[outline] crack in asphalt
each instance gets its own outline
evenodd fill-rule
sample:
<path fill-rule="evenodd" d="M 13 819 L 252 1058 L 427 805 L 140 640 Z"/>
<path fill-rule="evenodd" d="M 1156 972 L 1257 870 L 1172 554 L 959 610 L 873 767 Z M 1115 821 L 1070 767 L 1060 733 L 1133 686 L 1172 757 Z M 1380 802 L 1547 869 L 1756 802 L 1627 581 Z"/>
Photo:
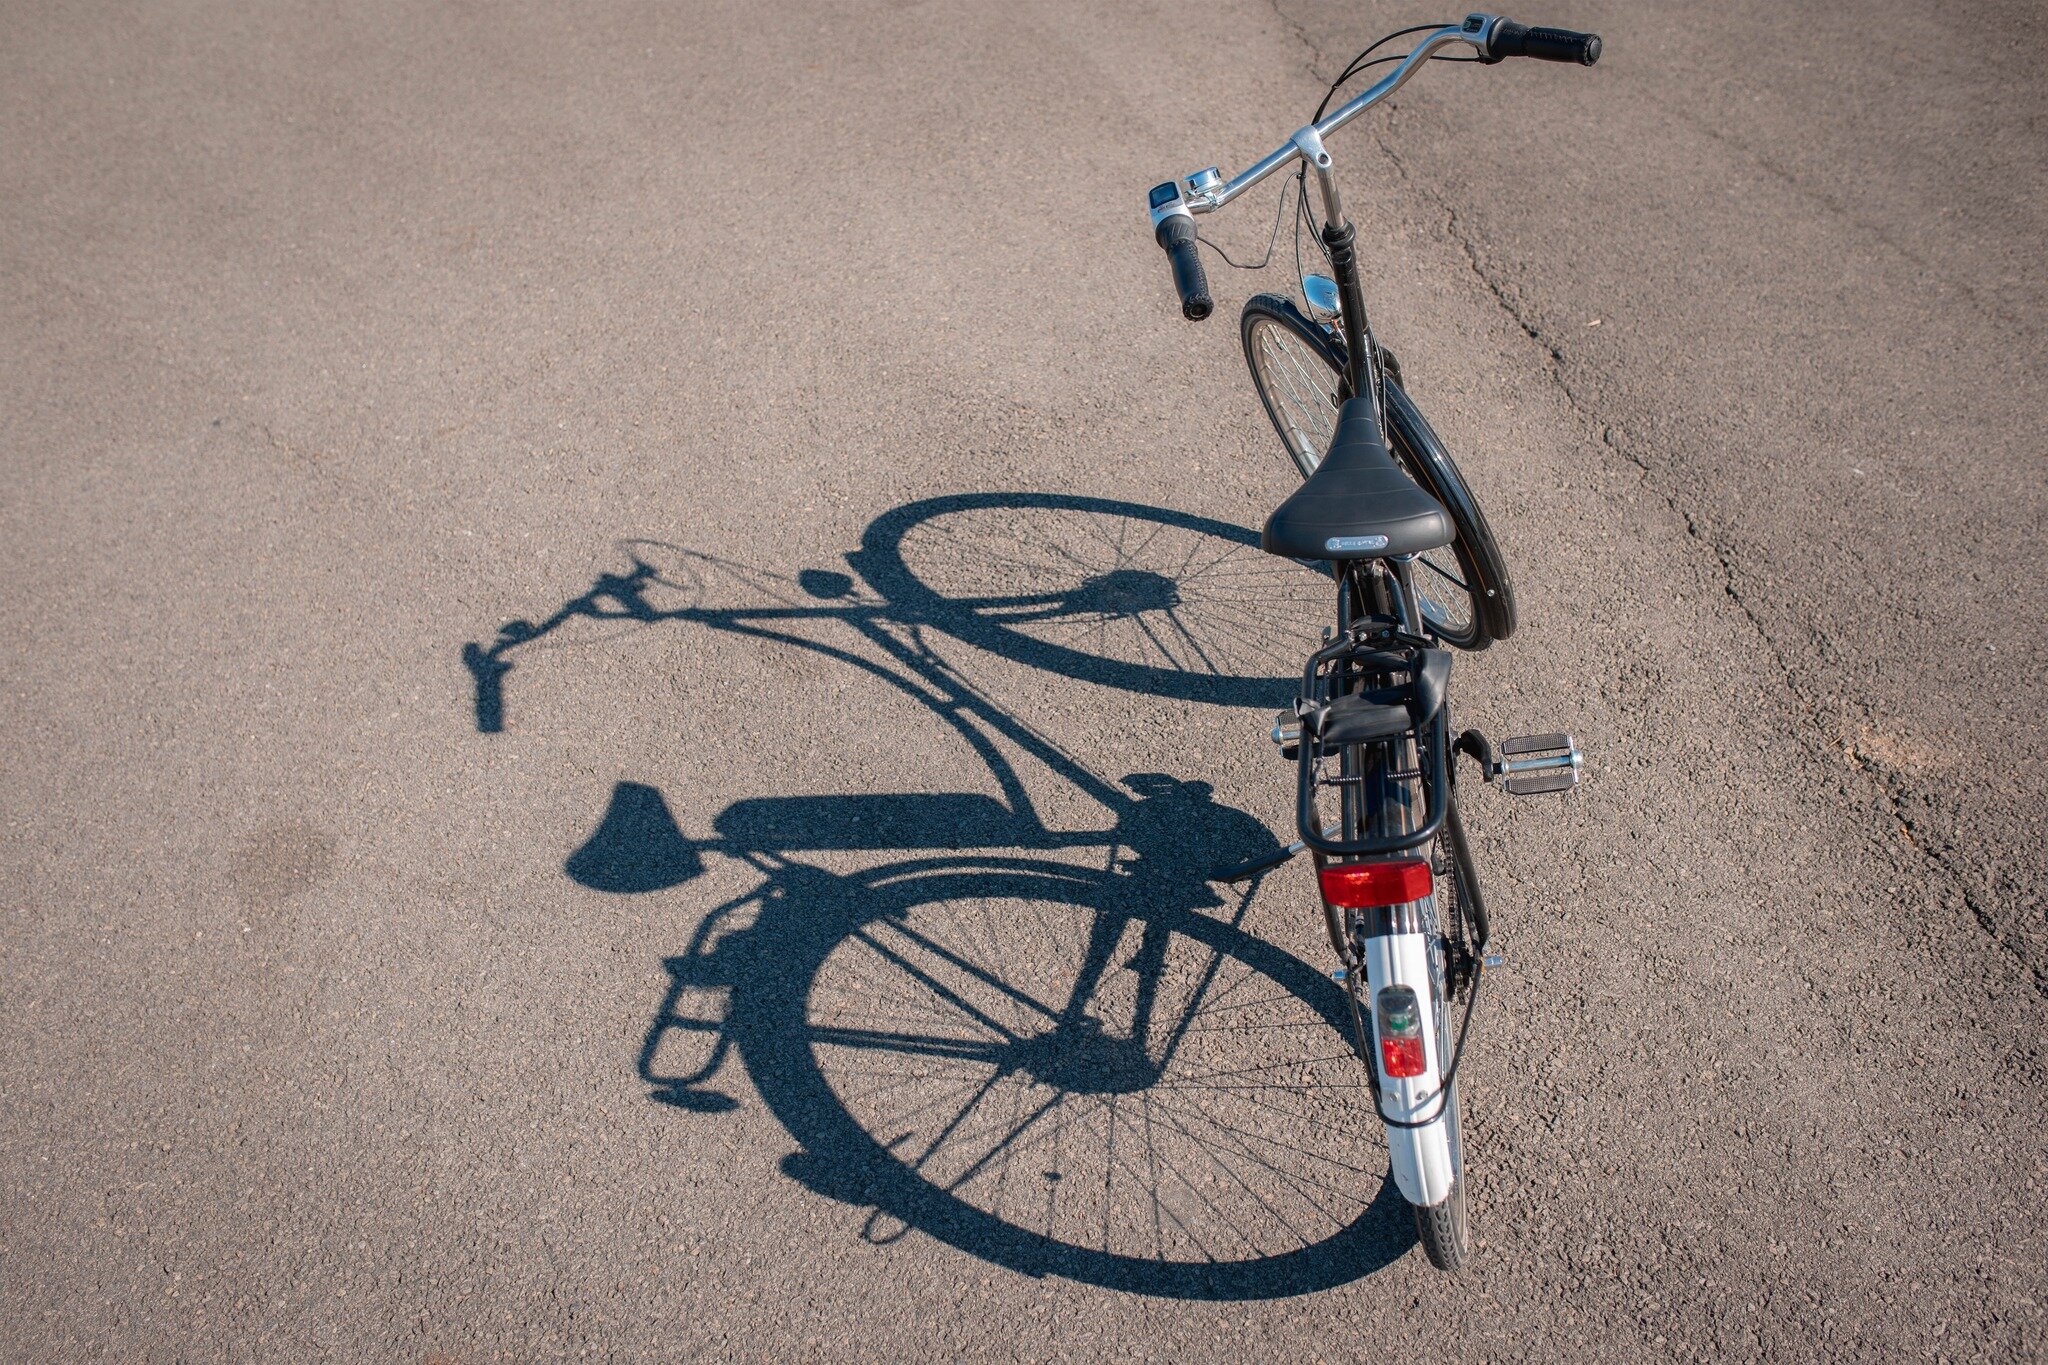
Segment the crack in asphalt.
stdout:
<path fill-rule="evenodd" d="M 1954 891 L 1980 930 L 2031 980 L 2037 995 L 2048 1000 L 2048 972 L 2029 961 L 2024 945 L 2000 928 L 1981 897 L 1973 891 L 1967 875 L 1938 850 L 1921 841 L 1907 812 L 1907 783 L 1897 771 L 1847 737 L 1835 734 L 1818 703 L 1800 686 L 1790 657 L 1742 590 L 1729 547 L 1709 534 L 1676 494 L 1659 486 L 1649 463 L 1630 448 L 1617 425 L 1602 419 L 1573 387 L 1563 370 L 1564 353 L 1539 327 L 1505 283 L 1486 268 L 1475 237 L 1462 222 L 1455 207 L 1431 190 L 1426 180 L 1414 174 L 1387 134 L 1398 105 L 1387 103 L 1388 119 L 1373 124 L 1374 141 L 1408 187 L 1444 216 L 1444 234 L 1460 250 L 1471 273 L 1492 298 L 1499 310 L 1545 353 L 1544 372 L 1575 416 L 1598 434 L 1603 443 L 1640 472 L 1644 486 L 1681 520 L 1687 535 L 1715 557 L 1723 591 L 1768 654 L 1809 729 L 1803 744 L 1814 758 L 1823 762 L 1840 753 L 1881 799 L 1900 837 L 1934 878 Z M 1281 0 L 1268 0 L 1273 12 L 1309 54 L 1306 69 L 1318 79 L 1327 55 L 1302 24 L 1287 13 Z M 1782 179 L 1790 174 L 1769 166 Z"/>
<path fill-rule="evenodd" d="M 1384 125 L 1375 125 L 1374 138 L 1403 181 L 1444 216 L 1444 233 L 1461 251 L 1474 278 L 1488 291 L 1500 311 L 1545 353 L 1544 372 L 1576 417 L 1596 432 L 1603 443 L 1640 472 L 1644 486 L 1680 519 L 1688 536 L 1712 554 L 1719 569 L 1722 589 L 1768 653 L 1789 695 L 1795 699 L 1809 731 L 1805 744 L 1812 756 L 1823 761 L 1836 752 L 1847 757 L 1852 770 L 1864 778 L 1881 798 L 1899 835 L 1933 877 L 1956 893 L 1981 931 L 2030 979 L 2038 995 L 2048 999 L 2048 972 L 2028 960 L 2024 945 L 2002 930 L 1961 869 L 1918 838 L 1907 812 L 1907 783 L 1897 771 L 1848 738 L 1834 733 L 1817 701 L 1801 687 L 1790 656 L 1743 593 L 1730 547 L 1706 532 L 1692 508 L 1684 506 L 1676 494 L 1659 486 L 1649 463 L 1629 447 L 1618 426 L 1601 418 L 1575 389 L 1563 371 L 1564 353 L 1527 313 L 1514 293 L 1486 267 L 1475 239 L 1452 206 L 1415 175 L 1392 144 Z"/>
<path fill-rule="evenodd" d="M 1952 271 L 1945 262 L 1929 258 L 1883 226 L 1854 211 L 1849 204 L 1824 190 L 1804 183 L 1796 173 L 1711 121 L 1699 117 L 1649 92 L 1644 98 L 1663 113 L 1744 160 L 1794 194 L 1823 210 L 1826 214 L 1892 252 L 1926 276 L 1938 277 L 1945 287 L 1961 293 L 1985 315 L 2014 330 L 2026 341 L 2038 342 L 2038 326 L 1979 288 L 1975 282 Z"/>

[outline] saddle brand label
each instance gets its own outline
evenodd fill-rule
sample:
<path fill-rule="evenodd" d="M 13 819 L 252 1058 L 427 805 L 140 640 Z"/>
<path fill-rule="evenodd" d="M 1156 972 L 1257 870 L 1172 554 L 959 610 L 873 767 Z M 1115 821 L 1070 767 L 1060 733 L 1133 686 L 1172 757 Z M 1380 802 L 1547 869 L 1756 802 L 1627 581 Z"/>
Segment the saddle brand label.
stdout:
<path fill-rule="evenodd" d="M 1385 535 L 1370 535 L 1372 536 L 1332 537 L 1325 541 L 1325 550 L 1332 553 L 1363 552 L 1377 551 L 1386 548 L 1389 542 Z"/>

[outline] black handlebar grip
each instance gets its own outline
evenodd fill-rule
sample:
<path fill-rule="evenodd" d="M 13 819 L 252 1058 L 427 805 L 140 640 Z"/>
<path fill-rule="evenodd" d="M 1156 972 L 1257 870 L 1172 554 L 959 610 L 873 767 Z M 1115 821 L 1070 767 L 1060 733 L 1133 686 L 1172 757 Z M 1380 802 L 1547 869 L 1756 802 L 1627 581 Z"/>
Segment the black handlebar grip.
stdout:
<path fill-rule="evenodd" d="M 1199 257 L 1195 228 L 1191 217 L 1184 212 L 1176 212 L 1161 220 L 1156 231 L 1157 240 L 1169 255 L 1184 317 L 1191 321 L 1199 321 L 1209 316 L 1213 310 L 1213 302 L 1203 266 Z"/>
<path fill-rule="evenodd" d="M 1591 65 L 1597 62 L 1601 51 L 1601 40 L 1598 35 L 1551 28 L 1525 26 L 1502 18 L 1488 37 L 1488 55 L 1494 58 L 1520 56 L 1555 62 Z"/>

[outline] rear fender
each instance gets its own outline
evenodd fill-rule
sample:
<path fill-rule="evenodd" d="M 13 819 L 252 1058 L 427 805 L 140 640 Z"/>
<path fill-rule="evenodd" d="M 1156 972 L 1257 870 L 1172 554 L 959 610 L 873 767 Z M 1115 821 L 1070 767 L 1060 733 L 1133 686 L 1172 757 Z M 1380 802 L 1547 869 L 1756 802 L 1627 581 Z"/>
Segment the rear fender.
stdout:
<path fill-rule="evenodd" d="M 1441 966 L 1434 958 L 1440 951 L 1420 926 L 1434 922 L 1433 905 L 1427 901 L 1366 912 L 1361 939 L 1369 996 L 1361 1002 L 1372 1036 L 1372 1064 L 1384 1114 L 1406 1122 L 1433 1119 L 1416 1128 L 1388 1126 L 1388 1143 L 1395 1182 L 1410 1204 L 1433 1206 L 1450 1196 L 1460 1162 L 1455 1104 L 1446 1104 L 1439 1088 L 1449 1060 L 1443 1053 Z M 1380 1045 L 1377 1000 L 1381 989 L 1403 985 L 1414 991 L 1420 1010 L 1426 1069 L 1419 1076 L 1388 1077 Z"/>

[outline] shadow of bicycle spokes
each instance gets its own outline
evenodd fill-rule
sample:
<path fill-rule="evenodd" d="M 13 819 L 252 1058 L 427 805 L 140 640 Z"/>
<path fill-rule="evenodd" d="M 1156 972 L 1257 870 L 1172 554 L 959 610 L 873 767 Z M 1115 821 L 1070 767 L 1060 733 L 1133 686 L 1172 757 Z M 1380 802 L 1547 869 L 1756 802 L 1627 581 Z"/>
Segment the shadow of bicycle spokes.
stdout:
<path fill-rule="evenodd" d="M 726 1072 L 735 1062 L 800 1147 L 781 1168 L 812 1190 L 858 1209 L 861 1235 L 885 1245 L 913 1229 L 1004 1266 L 1139 1292 L 1201 1298 L 1275 1297 L 1346 1283 L 1412 1246 L 1338 988 L 1326 975 L 1243 929 L 1258 884 L 1221 895 L 1206 874 L 1276 847 L 1263 825 L 1214 799 L 1208 784 L 1152 772 L 1110 780 L 974 685 L 949 637 L 1076 679 L 1147 695 L 1243 706 L 1276 704 L 1314 641 L 1329 581 L 1257 552 L 1247 531 L 1164 509 L 1060 495 L 993 494 L 926 500 L 878 517 L 846 568 L 774 574 L 653 542 L 626 542 L 621 566 L 545 618 L 507 624 L 492 644 L 466 646 L 482 731 L 503 726 L 505 675 L 532 651 L 629 628 L 708 627 L 823 655 L 917 702 L 984 767 L 996 790 L 755 797 L 732 802 L 689 836 L 660 790 L 626 781 L 564 870 L 582 884 L 622 895 L 687 887 L 717 858 L 751 867 L 759 885 L 704 915 L 687 950 L 665 959 L 668 985 L 637 1062 L 652 1099 L 702 1123 L 735 1107 Z M 1101 829 L 1049 829 L 1033 799 L 1049 779 L 1102 809 Z"/>
<path fill-rule="evenodd" d="M 1111 873 L 1039 856 L 958 854 L 906 860 L 851 875 L 791 864 L 752 900 L 714 915 L 690 952 L 668 960 L 668 995 L 647 1036 L 640 1072 L 661 1102 L 701 1113 L 722 1108 L 715 1078 L 736 1052 L 756 1091 L 801 1146 L 782 1168 L 814 1191 L 864 1210 L 862 1235 L 885 1244 L 912 1228 L 1024 1273 L 1053 1274 L 1132 1291 L 1205 1298 L 1283 1296 L 1350 1281 L 1403 1253 L 1413 1237 L 1392 1187 L 1362 1068 L 1348 1041 L 1342 992 L 1323 974 L 1239 927 L 1248 899 L 1227 904 L 1177 871 L 1204 846 L 1257 846 L 1199 785 L 1170 783 L 1137 802 L 1125 824 L 1173 831 Z"/>
<path fill-rule="evenodd" d="M 926 621 L 979 646 L 1044 669 L 1138 693 L 1236 705 L 1258 705 L 1287 690 L 1316 639 L 1331 589 L 1328 580 L 1296 563 L 1263 554 L 1252 532 L 1207 518 L 1118 500 L 1053 494 L 991 493 L 948 496 L 912 503 L 883 515 L 868 528 L 854 563 L 868 582 L 905 617 Z"/>

